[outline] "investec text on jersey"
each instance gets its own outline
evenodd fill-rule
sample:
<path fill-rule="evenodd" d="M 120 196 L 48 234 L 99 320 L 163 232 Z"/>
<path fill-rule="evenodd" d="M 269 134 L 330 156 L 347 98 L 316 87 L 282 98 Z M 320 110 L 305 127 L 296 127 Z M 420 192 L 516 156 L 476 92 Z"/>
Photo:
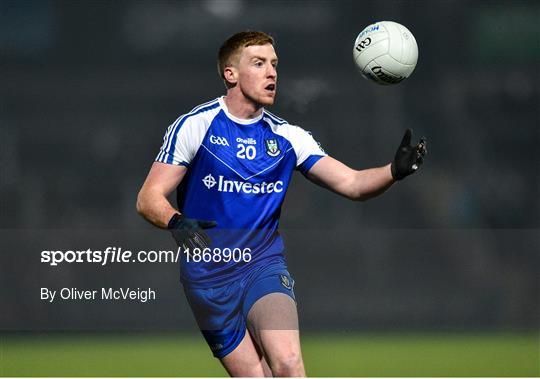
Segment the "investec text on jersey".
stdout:
<path fill-rule="evenodd" d="M 217 182 L 211 174 L 209 174 L 202 179 L 203 184 L 209 189 L 212 189 L 218 183 L 217 191 L 222 192 L 235 192 L 237 193 L 242 192 L 248 194 L 268 194 L 273 192 L 280 193 L 283 191 L 283 181 L 279 180 L 274 182 L 266 183 L 268 182 L 254 183 L 232 180 L 227 180 L 220 174 Z"/>

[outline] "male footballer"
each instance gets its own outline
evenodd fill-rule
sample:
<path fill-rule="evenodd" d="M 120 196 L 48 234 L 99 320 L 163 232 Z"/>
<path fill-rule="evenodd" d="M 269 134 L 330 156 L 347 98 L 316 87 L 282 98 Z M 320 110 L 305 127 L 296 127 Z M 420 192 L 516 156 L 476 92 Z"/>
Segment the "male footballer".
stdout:
<path fill-rule="evenodd" d="M 407 130 L 392 162 L 382 167 L 355 170 L 327 155 L 309 133 L 268 112 L 264 107 L 274 105 L 277 88 L 277 58 L 273 38 L 263 32 L 247 31 L 235 34 L 224 42 L 218 53 L 218 69 L 226 87 L 226 95 L 198 106 L 180 117 L 167 130 L 161 148 L 138 195 L 137 210 L 146 219 L 158 227 L 169 230 L 182 249 L 181 278 L 185 293 L 196 320 L 210 348 L 231 376 L 251 377 L 266 376 L 305 376 L 300 344 L 295 296 L 293 291 L 294 281 L 288 271 L 283 253 L 284 245 L 278 231 L 280 211 L 293 171 L 298 170 L 311 181 L 352 200 L 365 200 L 381 194 L 395 182 L 415 172 L 419 167 L 426 152 L 425 140 L 411 147 L 411 131 Z M 178 208 L 173 207 L 166 197 L 177 189 Z"/>

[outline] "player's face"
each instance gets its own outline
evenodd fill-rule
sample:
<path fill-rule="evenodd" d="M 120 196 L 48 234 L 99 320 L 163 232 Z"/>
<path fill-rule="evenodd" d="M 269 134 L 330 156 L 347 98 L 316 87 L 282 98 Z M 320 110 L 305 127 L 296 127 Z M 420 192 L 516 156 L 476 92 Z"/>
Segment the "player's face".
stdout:
<path fill-rule="evenodd" d="M 237 68 L 238 80 L 237 84 L 243 95 L 248 99 L 256 104 L 264 106 L 273 104 L 276 95 L 277 85 L 277 63 L 278 59 L 273 46 L 269 44 L 263 45 L 255 45 L 244 48 L 241 54 Z"/>

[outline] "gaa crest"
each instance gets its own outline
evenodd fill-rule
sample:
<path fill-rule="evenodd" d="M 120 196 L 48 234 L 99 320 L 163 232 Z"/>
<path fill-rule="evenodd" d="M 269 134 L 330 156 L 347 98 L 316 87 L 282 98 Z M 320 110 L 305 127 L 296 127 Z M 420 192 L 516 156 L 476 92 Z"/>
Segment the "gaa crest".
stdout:
<path fill-rule="evenodd" d="M 274 157 L 278 156 L 281 152 L 279 148 L 279 147 L 277 139 L 265 139 L 265 141 L 266 153 L 272 157 Z"/>

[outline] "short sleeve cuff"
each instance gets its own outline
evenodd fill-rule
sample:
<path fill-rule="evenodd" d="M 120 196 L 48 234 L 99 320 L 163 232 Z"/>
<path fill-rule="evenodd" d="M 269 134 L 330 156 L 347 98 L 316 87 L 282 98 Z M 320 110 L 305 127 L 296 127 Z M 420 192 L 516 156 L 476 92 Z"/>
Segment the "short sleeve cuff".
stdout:
<path fill-rule="evenodd" d="M 301 172 L 301 173 L 305 175 L 317 161 L 324 157 L 324 155 L 311 155 L 301 164 L 296 168 Z"/>
<path fill-rule="evenodd" d="M 189 167 L 189 163 L 187 162 L 182 161 L 178 162 L 179 161 L 169 162 L 171 163 L 164 161 L 166 162 L 162 161 L 156 159 L 155 162 L 158 162 L 168 164 L 174 165 L 181 166 Z"/>
<path fill-rule="evenodd" d="M 184 161 L 180 161 L 174 158 L 172 155 L 164 153 L 160 153 L 155 159 L 156 162 L 164 163 L 167 164 L 180 165 L 188 167 L 189 163 Z"/>

